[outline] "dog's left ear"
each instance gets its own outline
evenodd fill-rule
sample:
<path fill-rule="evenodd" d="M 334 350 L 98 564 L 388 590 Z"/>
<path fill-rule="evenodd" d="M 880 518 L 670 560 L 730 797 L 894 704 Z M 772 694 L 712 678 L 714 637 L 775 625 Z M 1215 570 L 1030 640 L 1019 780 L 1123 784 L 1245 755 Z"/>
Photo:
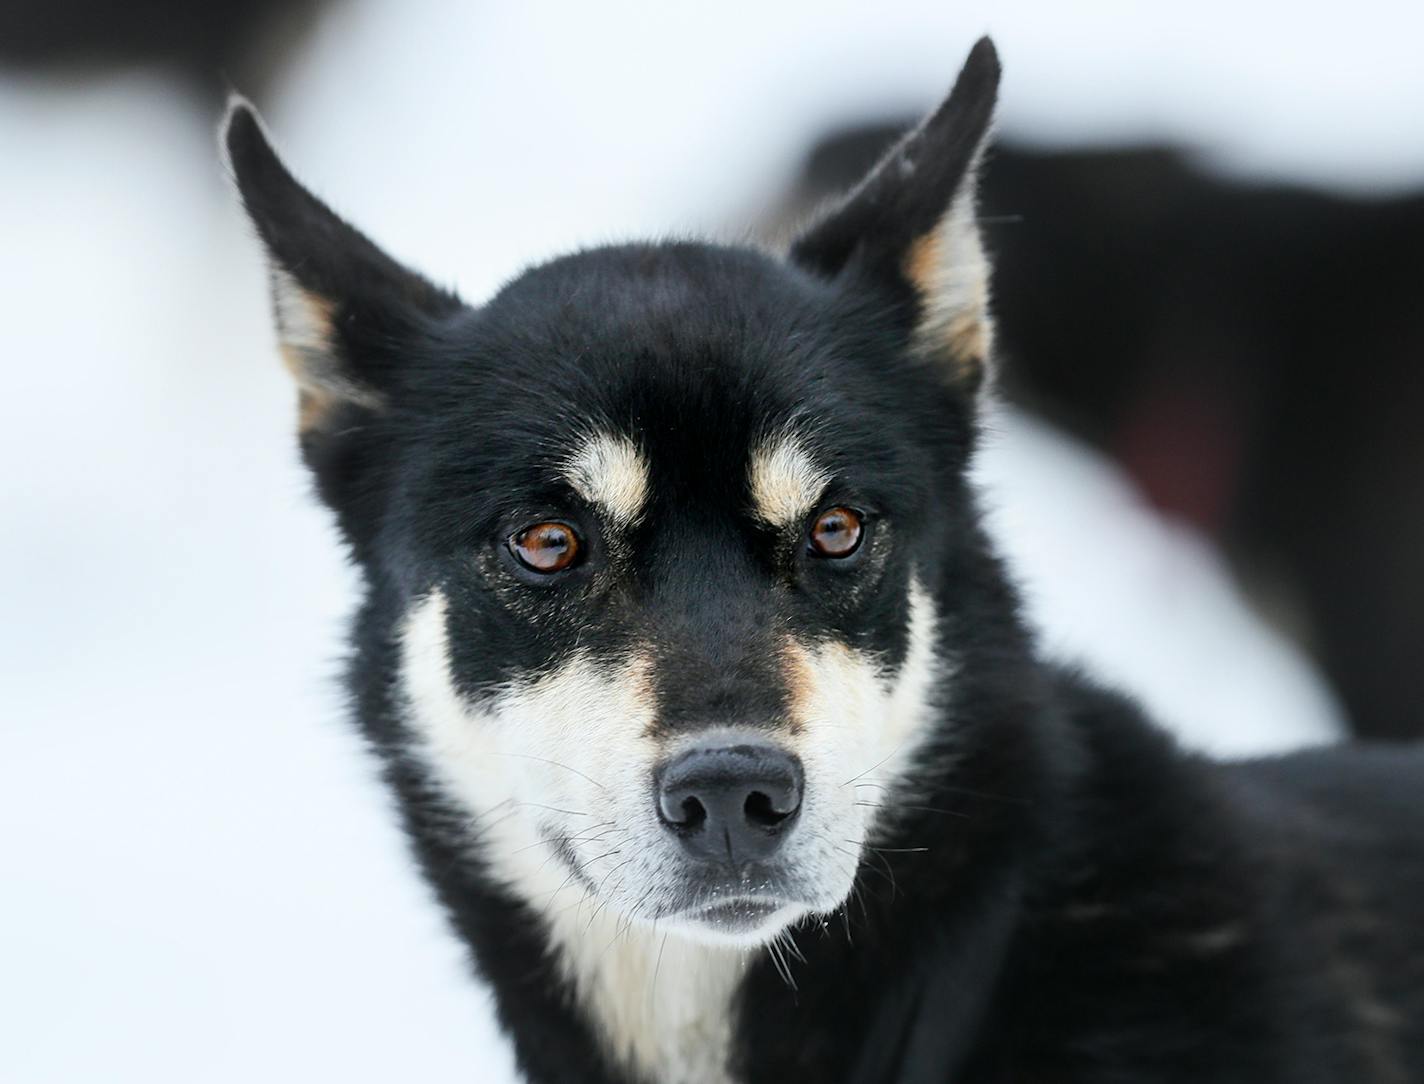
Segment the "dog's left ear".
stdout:
<path fill-rule="evenodd" d="M 796 264 L 827 277 L 853 276 L 904 302 L 913 330 L 913 348 L 931 362 L 942 365 L 951 383 L 971 391 L 978 388 L 986 376 L 992 337 L 988 300 L 988 267 L 975 217 L 975 174 L 991 124 L 1001 70 L 994 44 L 985 36 L 973 47 L 950 95 L 930 117 L 893 147 L 846 200 L 793 244 L 789 255 Z"/>

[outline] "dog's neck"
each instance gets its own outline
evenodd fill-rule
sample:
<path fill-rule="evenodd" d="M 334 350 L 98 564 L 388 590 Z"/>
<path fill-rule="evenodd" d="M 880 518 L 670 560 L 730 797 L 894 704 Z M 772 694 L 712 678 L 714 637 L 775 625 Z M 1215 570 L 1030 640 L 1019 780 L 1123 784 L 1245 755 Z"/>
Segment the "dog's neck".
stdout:
<path fill-rule="evenodd" d="M 758 950 L 706 945 L 649 925 L 631 926 L 589 900 L 548 921 L 550 944 L 585 1016 L 590 1020 L 611 1062 L 631 1070 L 638 1078 L 668 1084 L 721 1084 L 728 1081 L 734 1029 L 734 998 Z"/>

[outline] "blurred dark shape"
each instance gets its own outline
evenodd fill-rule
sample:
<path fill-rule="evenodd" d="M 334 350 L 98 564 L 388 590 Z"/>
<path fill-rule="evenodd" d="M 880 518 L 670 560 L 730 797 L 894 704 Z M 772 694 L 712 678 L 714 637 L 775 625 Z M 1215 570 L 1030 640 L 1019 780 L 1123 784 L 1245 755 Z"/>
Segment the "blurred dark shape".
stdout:
<path fill-rule="evenodd" d="M 122 4 L 100 0 L 10 0 L 0 5 L 0 64 L 21 69 L 44 71 L 123 67 L 153 67 L 170 70 L 192 80 L 201 94 L 224 95 L 229 81 L 251 88 L 264 82 L 285 59 L 294 43 L 302 37 L 324 0 L 128 0 Z"/>
<path fill-rule="evenodd" d="M 1003 388 L 1008 396 L 1117 458 L 1158 508 L 1195 523 L 1219 543 L 1263 611 L 1314 655 L 1336 688 L 1358 733 L 1401 738 L 1424 733 L 1424 264 L 1424 195 L 1384 199 L 1345 198 L 1288 186 L 1228 181 L 1199 171 L 1173 149 L 1155 148 L 1045 152 L 1007 146 L 996 149 L 985 167 L 982 211 L 992 254 Z M 786 213 L 793 214 L 849 185 L 906 125 L 889 123 L 843 129 L 816 144 Z"/>

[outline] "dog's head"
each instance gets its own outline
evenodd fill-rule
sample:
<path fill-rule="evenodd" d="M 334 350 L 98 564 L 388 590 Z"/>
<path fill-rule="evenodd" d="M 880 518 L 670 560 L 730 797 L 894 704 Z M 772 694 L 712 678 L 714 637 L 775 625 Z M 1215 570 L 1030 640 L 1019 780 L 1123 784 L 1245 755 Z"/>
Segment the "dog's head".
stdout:
<path fill-rule="evenodd" d="M 269 254 L 281 350 L 299 387 L 301 448 L 372 587 L 371 612 L 384 617 L 401 745 L 469 824 L 470 846 L 526 902 L 558 908 L 561 890 L 705 938 L 760 942 L 801 916 L 841 905 L 878 819 L 905 797 L 905 770 L 932 728 L 954 653 L 945 642 L 947 567 L 973 520 L 963 476 L 990 347 L 985 262 L 974 219 L 973 176 L 991 118 L 999 66 L 987 40 L 975 47 L 948 101 L 882 161 L 862 185 L 780 257 L 704 244 L 626 245 L 583 252 L 532 269 L 476 308 L 400 266 L 296 183 L 275 155 L 249 107 L 232 108 L 224 141 L 243 201 Z"/>

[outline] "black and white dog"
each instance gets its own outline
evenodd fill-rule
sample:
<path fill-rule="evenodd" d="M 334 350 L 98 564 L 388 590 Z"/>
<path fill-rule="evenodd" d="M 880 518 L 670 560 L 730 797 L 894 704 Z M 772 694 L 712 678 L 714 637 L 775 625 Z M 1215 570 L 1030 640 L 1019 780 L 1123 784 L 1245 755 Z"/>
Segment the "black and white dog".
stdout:
<path fill-rule="evenodd" d="M 992 353 L 986 258 L 976 227 L 973 181 L 994 106 L 1000 65 L 987 39 L 975 47 L 949 99 L 783 257 L 690 242 L 597 248 L 533 268 L 476 308 L 398 265 L 291 178 L 246 104 L 231 108 L 224 139 L 241 198 L 269 254 L 281 348 L 299 388 L 301 449 L 366 579 L 349 677 L 356 718 L 381 757 L 420 861 L 489 982 L 527 1077 L 538 1082 L 919 1081 L 1038 1083 L 1424 1081 L 1424 758 L 1418 751 L 1340 750 L 1227 767 L 1182 754 L 1123 698 L 1043 663 L 1019 617 L 1015 593 L 985 539 L 966 474 Z"/>

